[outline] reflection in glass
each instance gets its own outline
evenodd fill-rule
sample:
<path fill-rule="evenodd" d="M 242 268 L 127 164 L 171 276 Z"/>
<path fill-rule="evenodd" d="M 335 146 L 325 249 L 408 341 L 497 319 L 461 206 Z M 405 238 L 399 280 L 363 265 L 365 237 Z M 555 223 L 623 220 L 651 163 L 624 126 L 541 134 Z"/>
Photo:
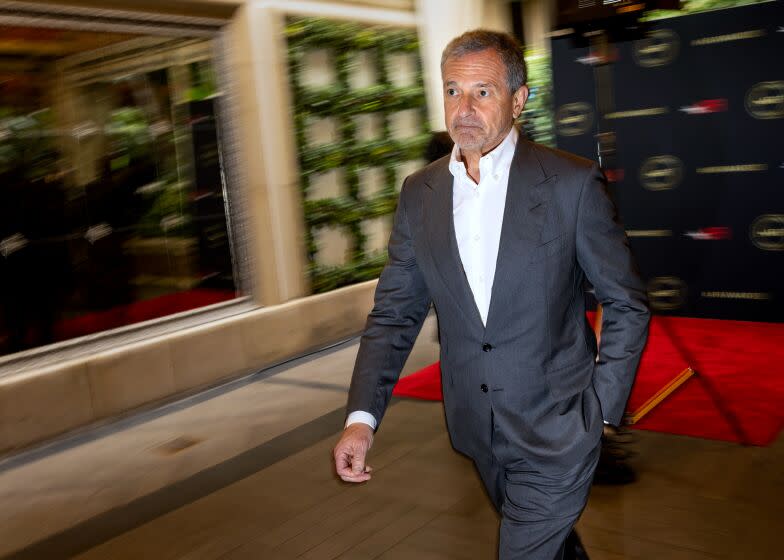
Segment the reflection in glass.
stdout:
<path fill-rule="evenodd" d="M 209 40 L 134 36 L 122 34 L 0 26 L 0 342 L 0 355 L 130 324 L 234 298 L 236 294 L 225 209 L 216 106 L 219 97 L 212 65 L 212 45 Z"/>

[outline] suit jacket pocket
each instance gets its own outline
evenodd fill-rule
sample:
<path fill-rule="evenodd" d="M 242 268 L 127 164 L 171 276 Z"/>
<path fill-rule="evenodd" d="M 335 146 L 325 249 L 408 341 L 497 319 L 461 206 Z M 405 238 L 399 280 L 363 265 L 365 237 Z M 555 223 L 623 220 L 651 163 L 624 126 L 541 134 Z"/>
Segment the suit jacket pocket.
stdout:
<path fill-rule="evenodd" d="M 567 236 L 563 234 L 542 244 L 534 248 L 534 252 L 532 258 L 532 262 L 538 262 L 546 259 L 554 255 L 561 253 L 566 247 Z"/>
<path fill-rule="evenodd" d="M 546 378 L 550 394 L 557 401 L 568 398 L 585 390 L 592 382 L 595 364 L 594 360 L 589 357 L 588 359 L 556 369 L 546 373 Z"/>

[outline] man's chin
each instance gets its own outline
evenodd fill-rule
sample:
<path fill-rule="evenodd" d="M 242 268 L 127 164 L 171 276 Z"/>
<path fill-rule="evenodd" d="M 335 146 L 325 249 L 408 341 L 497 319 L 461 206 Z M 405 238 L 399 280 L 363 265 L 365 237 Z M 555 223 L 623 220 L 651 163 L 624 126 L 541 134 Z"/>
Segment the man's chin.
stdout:
<path fill-rule="evenodd" d="M 484 144 L 484 138 L 474 134 L 457 132 L 458 133 L 454 139 L 459 148 L 464 151 L 468 150 L 468 151 L 480 149 Z"/>

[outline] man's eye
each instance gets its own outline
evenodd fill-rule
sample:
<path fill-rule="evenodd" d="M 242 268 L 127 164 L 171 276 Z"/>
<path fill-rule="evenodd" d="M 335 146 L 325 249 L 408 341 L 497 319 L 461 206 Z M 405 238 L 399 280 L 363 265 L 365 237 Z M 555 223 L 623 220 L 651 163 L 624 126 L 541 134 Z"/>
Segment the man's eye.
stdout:
<path fill-rule="evenodd" d="M 489 94 L 488 90 L 484 89 L 483 89 L 479 91 L 479 96 L 482 97 L 487 97 Z"/>
<path fill-rule="evenodd" d="M 456 95 L 456 90 L 453 88 L 448 88 L 447 91 L 447 95 L 452 96 Z"/>

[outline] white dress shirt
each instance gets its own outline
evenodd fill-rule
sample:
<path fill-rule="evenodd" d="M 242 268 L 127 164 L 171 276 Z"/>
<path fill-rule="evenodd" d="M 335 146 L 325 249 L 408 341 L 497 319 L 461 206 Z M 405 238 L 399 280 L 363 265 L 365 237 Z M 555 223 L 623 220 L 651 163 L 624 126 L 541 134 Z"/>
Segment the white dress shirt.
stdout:
<path fill-rule="evenodd" d="M 499 145 L 487 154 L 481 157 L 479 162 L 480 180 L 478 184 L 469 176 L 457 145 L 453 147 L 448 169 L 453 176 L 453 215 L 455 231 L 460 258 L 482 321 L 486 325 L 499 247 L 510 169 L 519 135 L 515 126 Z M 354 411 L 347 417 L 346 426 L 359 422 L 368 424 L 375 430 L 377 423 L 376 417 L 365 411 Z"/>
<path fill-rule="evenodd" d="M 478 184 L 468 175 L 465 165 L 459 158 L 459 150 L 457 146 L 453 148 L 449 169 L 453 176 L 453 213 L 456 238 L 461 261 L 478 310 L 485 326 L 487 321 L 499 247 L 510 168 L 518 138 L 518 131 L 513 127 L 507 136 L 494 150 L 479 159 L 480 180 Z"/>

